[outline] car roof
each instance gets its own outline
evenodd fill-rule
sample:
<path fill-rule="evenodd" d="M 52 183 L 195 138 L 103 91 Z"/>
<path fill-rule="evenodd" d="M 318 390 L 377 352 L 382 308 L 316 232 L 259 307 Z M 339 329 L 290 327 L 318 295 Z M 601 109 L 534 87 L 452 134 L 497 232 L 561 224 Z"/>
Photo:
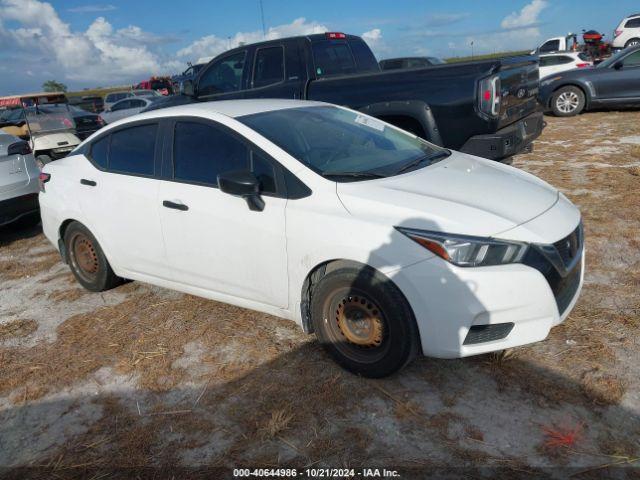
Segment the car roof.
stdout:
<path fill-rule="evenodd" d="M 576 56 L 584 52 L 566 51 L 559 51 L 557 52 L 545 53 L 539 54 L 540 57 L 559 56 L 574 55 Z"/>
<path fill-rule="evenodd" d="M 299 100 L 275 99 L 244 99 L 242 100 L 231 100 L 202 102 L 158 109 L 142 113 L 116 121 L 104 127 L 101 131 L 105 131 L 115 127 L 143 120 L 159 119 L 167 117 L 192 116 L 198 116 L 206 118 L 217 115 L 222 115 L 233 118 L 254 114 L 287 109 L 331 105 L 323 102 Z"/>

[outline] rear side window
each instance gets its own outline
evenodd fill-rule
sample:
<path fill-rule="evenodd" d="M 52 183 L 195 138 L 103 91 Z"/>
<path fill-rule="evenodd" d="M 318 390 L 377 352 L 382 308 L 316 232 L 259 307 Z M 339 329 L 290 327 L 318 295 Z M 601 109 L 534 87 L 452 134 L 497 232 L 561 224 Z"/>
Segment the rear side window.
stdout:
<path fill-rule="evenodd" d="M 257 88 L 281 82 L 284 80 L 284 49 L 280 46 L 257 49 L 255 62 L 254 73 L 253 87 Z"/>
<path fill-rule="evenodd" d="M 359 39 L 349 40 L 350 46 L 358 68 L 359 72 L 370 71 L 379 71 L 379 67 L 375 57 L 365 42 Z"/>
<path fill-rule="evenodd" d="M 108 135 L 91 144 L 91 150 L 90 155 L 92 160 L 101 168 L 106 169 L 108 165 L 108 154 L 109 140 L 110 136 Z"/>
<path fill-rule="evenodd" d="M 568 56 L 559 56 L 558 59 L 558 64 L 566 64 L 570 63 L 574 61 L 574 59 Z"/>
<path fill-rule="evenodd" d="M 257 152 L 251 151 L 245 143 L 221 129 L 198 122 L 178 122 L 175 124 L 173 153 L 174 165 L 174 179 L 217 187 L 218 183 L 217 179 L 218 174 L 235 170 L 250 169 L 260 181 L 263 193 L 272 193 L 276 192 L 274 170 L 272 164 Z"/>
<path fill-rule="evenodd" d="M 338 42 L 331 40 L 312 42 L 312 48 L 315 66 L 315 72 L 318 77 L 330 75 L 335 75 L 351 73 L 355 72 L 355 63 L 350 49 L 346 42 Z"/>
<path fill-rule="evenodd" d="M 640 28 L 640 17 L 636 17 L 638 18 L 634 18 L 627 21 L 624 28 Z"/>
<path fill-rule="evenodd" d="M 152 125 L 146 125 L 136 126 L 117 131 L 111 134 L 111 140 L 109 152 L 109 169 L 116 172 L 143 175 L 153 175 L 156 137 L 158 126 L 154 124 Z"/>

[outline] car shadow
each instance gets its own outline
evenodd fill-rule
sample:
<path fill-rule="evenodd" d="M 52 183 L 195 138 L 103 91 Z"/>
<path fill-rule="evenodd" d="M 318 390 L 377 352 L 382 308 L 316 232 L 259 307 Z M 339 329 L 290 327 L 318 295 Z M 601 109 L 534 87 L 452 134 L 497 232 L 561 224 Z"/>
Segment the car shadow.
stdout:
<path fill-rule="evenodd" d="M 31 217 L 22 219 L 0 227 L 0 247 L 5 246 L 17 241 L 32 238 L 42 233 L 42 227 L 40 222 L 35 223 L 37 221 Z"/>

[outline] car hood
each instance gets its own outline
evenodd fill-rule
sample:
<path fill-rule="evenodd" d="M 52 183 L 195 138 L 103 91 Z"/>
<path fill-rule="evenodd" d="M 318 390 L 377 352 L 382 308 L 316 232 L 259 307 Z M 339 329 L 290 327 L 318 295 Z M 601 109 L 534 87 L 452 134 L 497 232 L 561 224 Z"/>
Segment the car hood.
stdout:
<path fill-rule="evenodd" d="M 353 215 L 404 227 L 480 236 L 492 236 L 513 228 L 538 216 L 553 206 L 558 200 L 559 192 L 543 181 L 534 176 L 512 167 L 454 151 L 450 157 L 431 166 L 393 177 L 366 181 L 337 184 L 337 193 L 345 208 Z"/>

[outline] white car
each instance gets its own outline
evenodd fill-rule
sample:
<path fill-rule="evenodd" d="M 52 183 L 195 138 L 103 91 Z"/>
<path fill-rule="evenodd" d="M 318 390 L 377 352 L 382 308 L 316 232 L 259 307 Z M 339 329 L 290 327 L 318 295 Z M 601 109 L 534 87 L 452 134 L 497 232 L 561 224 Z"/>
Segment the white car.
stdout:
<path fill-rule="evenodd" d="M 582 52 L 560 52 L 562 53 L 541 54 L 539 57 L 539 75 L 541 79 L 550 75 L 578 68 L 583 68 L 592 67 L 593 63 L 587 54 Z"/>
<path fill-rule="evenodd" d="M 612 46 L 617 49 L 622 49 L 627 47 L 640 45 L 640 13 L 628 16 L 624 18 L 614 32 L 614 38 Z"/>
<path fill-rule="evenodd" d="M 101 116 L 106 123 L 109 124 L 121 119 L 137 114 L 142 110 L 161 97 L 155 97 L 137 96 L 123 99 L 116 102 L 102 113 Z"/>
<path fill-rule="evenodd" d="M 78 281 L 89 290 L 99 291 L 116 286 L 122 278 L 137 280 L 294 320 L 307 332 L 314 332 L 335 359 L 351 372 L 373 377 L 388 375 L 405 365 L 416 353 L 443 358 L 465 357 L 540 341 L 569 314 L 578 297 L 583 280 L 583 239 L 580 212 L 566 197 L 540 179 L 509 166 L 438 147 L 382 121 L 345 108 L 317 102 L 266 99 L 207 102 L 151 111 L 101 129 L 69 156 L 46 166 L 40 200 L 44 232 L 69 264 Z"/>

